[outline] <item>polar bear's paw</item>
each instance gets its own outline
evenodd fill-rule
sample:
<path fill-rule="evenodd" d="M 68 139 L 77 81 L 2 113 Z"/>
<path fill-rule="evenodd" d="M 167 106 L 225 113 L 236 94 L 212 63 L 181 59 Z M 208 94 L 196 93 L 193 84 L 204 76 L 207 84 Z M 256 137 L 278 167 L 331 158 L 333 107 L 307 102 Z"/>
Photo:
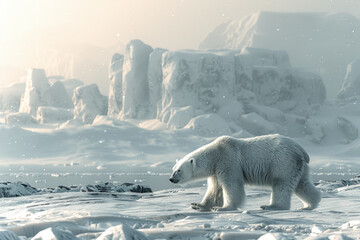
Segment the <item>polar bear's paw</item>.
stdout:
<path fill-rule="evenodd" d="M 205 207 L 205 206 L 199 203 L 191 203 L 191 207 L 192 209 L 204 212 L 205 211 L 210 211 L 210 209 Z"/>

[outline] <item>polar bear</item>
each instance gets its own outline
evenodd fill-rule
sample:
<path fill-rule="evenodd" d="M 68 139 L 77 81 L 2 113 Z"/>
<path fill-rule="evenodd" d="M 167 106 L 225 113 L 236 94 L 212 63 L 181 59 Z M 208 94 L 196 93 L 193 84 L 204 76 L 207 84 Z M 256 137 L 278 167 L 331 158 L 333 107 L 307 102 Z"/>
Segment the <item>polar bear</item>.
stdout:
<path fill-rule="evenodd" d="M 301 146 L 291 139 L 277 134 L 249 138 L 239 139 L 227 136 L 223 136 L 216 139 L 212 142 L 190 153 L 177 162 L 169 179 L 173 183 L 184 183 L 191 180 L 200 179 L 207 179 L 208 185 L 206 193 L 201 203 L 192 203 L 191 208 L 203 211 L 222 211 L 235 210 L 243 205 L 245 199 L 244 184 L 265 186 L 271 187 L 272 191 L 269 205 L 260 206 L 265 210 L 286 210 L 290 209 L 290 202 L 293 191 L 300 199 L 304 205 L 302 209 L 309 210 L 316 208 L 321 199 L 321 193 L 315 187 L 309 179 L 309 156 Z"/>

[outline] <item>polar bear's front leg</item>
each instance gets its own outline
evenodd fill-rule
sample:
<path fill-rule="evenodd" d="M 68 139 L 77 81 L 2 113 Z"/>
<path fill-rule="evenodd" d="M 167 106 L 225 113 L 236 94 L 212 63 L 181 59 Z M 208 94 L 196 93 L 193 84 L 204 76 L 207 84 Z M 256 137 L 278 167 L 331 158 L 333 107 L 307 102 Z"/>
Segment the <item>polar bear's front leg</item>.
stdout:
<path fill-rule="evenodd" d="M 230 171 L 226 173 L 225 173 L 219 182 L 221 184 L 223 192 L 223 206 L 218 206 L 212 207 L 213 212 L 214 211 L 230 211 L 235 210 L 240 207 L 241 207 L 244 202 L 245 198 L 244 182 L 241 174 L 233 172 L 234 171 Z"/>
<path fill-rule="evenodd" d="M 207 181 L 207 191 L 201 203 L 191 203 L 191 207 L 194 209 L 201 211 L 210 211 L 213 207 L 218 206 L 222 206 L 223 204 L 223 191 L 216 178 L 217 177 L 209 177 Z"/>

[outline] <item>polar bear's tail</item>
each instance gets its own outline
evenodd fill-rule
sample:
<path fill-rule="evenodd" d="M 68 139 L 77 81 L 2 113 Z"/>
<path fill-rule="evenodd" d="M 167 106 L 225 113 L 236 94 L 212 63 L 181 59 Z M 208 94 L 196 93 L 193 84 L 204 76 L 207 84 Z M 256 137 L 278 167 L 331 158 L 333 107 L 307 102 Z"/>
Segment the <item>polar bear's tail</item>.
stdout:
<path fill-rule="evenodd" d="M 296 155 L 303 161 L 307 163 L 311 162 L 310 161 L 310 157 L 309 156 L 303 147 L 293 140 L 294 139 L 288 138 L 287 137 L 285 138 L 289 146 L 293 146 L 293 148 L 292 148 Z"/>
<path fill-rule="evenodd" d="M 309 156 L 305 150 L 299 145 L 297 143 L 297 147 L 298 149 L 301 153 L 299 154 L 302 160 L 309 164 L 310 160 Z"/>

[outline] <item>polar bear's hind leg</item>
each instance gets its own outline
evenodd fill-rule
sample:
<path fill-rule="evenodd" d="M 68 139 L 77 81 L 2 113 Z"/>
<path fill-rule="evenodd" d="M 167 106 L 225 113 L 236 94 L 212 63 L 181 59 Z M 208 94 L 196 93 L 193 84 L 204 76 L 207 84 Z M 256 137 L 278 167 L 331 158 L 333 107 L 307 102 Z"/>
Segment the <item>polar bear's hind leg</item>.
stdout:
<path fill-rule="evenodd" d="M 267 210 L 286 210 L 290 209 L 290 206 L 291 196 L 294 190 L 289 183 L 290 182 L 279 180 L 274 183 L 272 187 L 272 191 L 270 201 L 270 205 L 265 205 L 261 206 L 262 209 Z"/>
<path fill-rule="evenodd" d="M 321 199 L 321 193 L 313 184 L 309 179 L 309 170 L 307 166 L 306 166 L 303 173 L 302 177 L 299 182 L 295 190 L 295 193 L 300 199 L 303 203 L 304 204 L 303 208 L 300 209 L 304 210 L 311 210 L 317 207 Z"/>

